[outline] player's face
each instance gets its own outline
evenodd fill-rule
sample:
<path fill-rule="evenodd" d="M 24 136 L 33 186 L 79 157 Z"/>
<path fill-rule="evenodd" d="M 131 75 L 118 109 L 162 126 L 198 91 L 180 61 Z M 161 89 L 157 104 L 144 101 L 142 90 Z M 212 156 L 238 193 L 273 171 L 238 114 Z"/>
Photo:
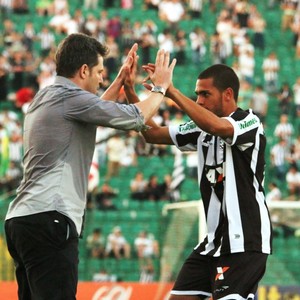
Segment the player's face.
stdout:
<path fill-rule="evenodd" d="M 89 75 L 87 78 L 86 86 L 85 90 L 86 90 L 94 94 L 97 94 L 97 92 L 100 86 L 103 81 L 103 69 L 104 71 L 103 63 L 103 59 L 100 55 L 98 58 L 98 64 L 92 68 L 89 69 Z"/>
<path fill-rule="evenodd" d="M 196 92 L 197 98 L 196 103 L 201 106 L 212 112 L 218 116 L 223 118 L 223 93 L 222 93 L 213 85 L 213 81 L 212 77 L 207 79 L 198 79 L 196 83 L 195 94 Z"/>

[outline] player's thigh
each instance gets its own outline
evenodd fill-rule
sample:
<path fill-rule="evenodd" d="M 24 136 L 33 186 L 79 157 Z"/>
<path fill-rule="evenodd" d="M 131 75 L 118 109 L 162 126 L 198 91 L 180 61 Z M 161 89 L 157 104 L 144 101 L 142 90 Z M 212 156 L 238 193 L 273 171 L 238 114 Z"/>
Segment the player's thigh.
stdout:
<path fill-rule="evenodd" d="M 265 272 L 266 264 L 268 255 L 255 252 L 246 252 L 244 253 L 237 253 L 223 256 L 216 258 L 213 265 L 212 276 L 213 295 L 213 299 L 219 299 L 230 296 L 230 299 L 254 299 L 254 296 L 257 290 L 258 284 Z"/>
<path fill-rule="evenodd" d="M 207 256 L 201 255 L 194 250 L 189 257 L 185 261 L 177 277 L 174 285 L 172 289 L 171 294 L 173 298 L 169 299 L 184 299 L 187 297 L 186 299 L 205 299 L 211 296 L 211 273 L 210 275 L 211 268 L 212 258 Z M 174 297 L 177 296 L 177 298 Z"/>

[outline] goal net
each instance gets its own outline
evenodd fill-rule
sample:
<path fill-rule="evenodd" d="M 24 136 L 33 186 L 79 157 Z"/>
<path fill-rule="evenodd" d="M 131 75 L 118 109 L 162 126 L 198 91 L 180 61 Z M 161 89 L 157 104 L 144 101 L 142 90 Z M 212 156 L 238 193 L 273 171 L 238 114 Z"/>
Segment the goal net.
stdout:
<path fill-rule="evenodd" d="M 266 273 L 260 285 L 300 286 L 300 201 L 283 201 L 274 201 L 269 204 L 270 213 L 273 226 L 273 254 L 269 256 Z M 174 281 L 179 270 L 182 264 L 192 250 L 206 235 L 206 226 L 203 205 L 201 200 L 198 201 L 189 201 L 172 203 L 168 204 L 163 207 L 163 214 L 166 220 L 165 233 L 163 241 L 161 262 L 160 263 L 160 282 Z"/>

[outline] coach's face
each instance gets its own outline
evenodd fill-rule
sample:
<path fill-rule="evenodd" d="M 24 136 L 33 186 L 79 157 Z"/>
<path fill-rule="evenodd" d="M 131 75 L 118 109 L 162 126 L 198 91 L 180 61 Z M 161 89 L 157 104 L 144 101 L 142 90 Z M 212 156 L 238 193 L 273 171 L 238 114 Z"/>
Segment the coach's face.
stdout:
<path fill-rule="evenodd" d="M 195 94 L 196 92 L 197 98 L 196 103 L 217 115 L 217 116 L 222 117 L 224 116 L 223 103 L 224 105 L 224 97 L 226 97 L 226 91 L 222 92 L 221 92 L 213 85 L 213 81 L 212 77 L 207 79 L 198 79 L 196 83 Z"/>
<path fill-rule="evenodd" d="M 87 75 L 85 79 L 85 90 L 90 92 L 94 94 L 97 94 L 97 92 L 101 84 L 102 82 L 103 84 L 103 73 L 104 69 L 103 64 L 103 57 L 99 56 L 98 59 L 98 64 L 95 66 L 91 68 L 88 68 L 87 66 L 86 75 Z"/>

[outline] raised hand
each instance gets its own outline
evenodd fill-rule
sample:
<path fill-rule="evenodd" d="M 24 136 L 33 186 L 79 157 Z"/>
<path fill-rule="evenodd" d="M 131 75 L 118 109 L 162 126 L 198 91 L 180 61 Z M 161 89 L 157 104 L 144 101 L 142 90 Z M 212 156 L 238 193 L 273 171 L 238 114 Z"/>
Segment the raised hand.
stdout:
<path fill-rule="evenodd" d="M 151 90 L 153 86 L 153 84 L 150 80 L 150 76 L 154 73 L 155 69 L 155 64 L 151 63 L 146 64 L 148 65 L 143 65 L 142 68 L 149 74 L 143 79 L 142 83 L 144 87 L 148 90 Z"/>
<path fill-rule="evenodd" d="M 147 65 L 149 66 L 145 69 L 148 73 L 148 76 L 151 83 L 157 86 L 160 86 L 166 89 L 171 85 L 173 76 L 173 71 L 176 64 L 176 59 L 172 59 L 171 65 L 170 62 L 170 54 L 169 52 L 162 49 L 157 52 L 155 64 L 154 65 L 150 64 Z"/>
<path fill-rule="evenodd" d="M 139 57 L 136 53 L 132 55 L 132 62 L 130 67 L 125 69 L 125 74 L 124 85 L 125 89 L 127 87 L 132 87 L 134 86 L 136 77 L 138 61 Z"/>
<path fill-rule="evenodd" d="M 136 42 L 131 48 L 127 55 L 127 56 L 122 66 L 121 67 L 117 77 L 122 80 L 122 84 L 130 73 L 130 76 L 135 76 L 135 71 L 138 58 L 137 52 L 138 48 L 138 44 Z"/>

